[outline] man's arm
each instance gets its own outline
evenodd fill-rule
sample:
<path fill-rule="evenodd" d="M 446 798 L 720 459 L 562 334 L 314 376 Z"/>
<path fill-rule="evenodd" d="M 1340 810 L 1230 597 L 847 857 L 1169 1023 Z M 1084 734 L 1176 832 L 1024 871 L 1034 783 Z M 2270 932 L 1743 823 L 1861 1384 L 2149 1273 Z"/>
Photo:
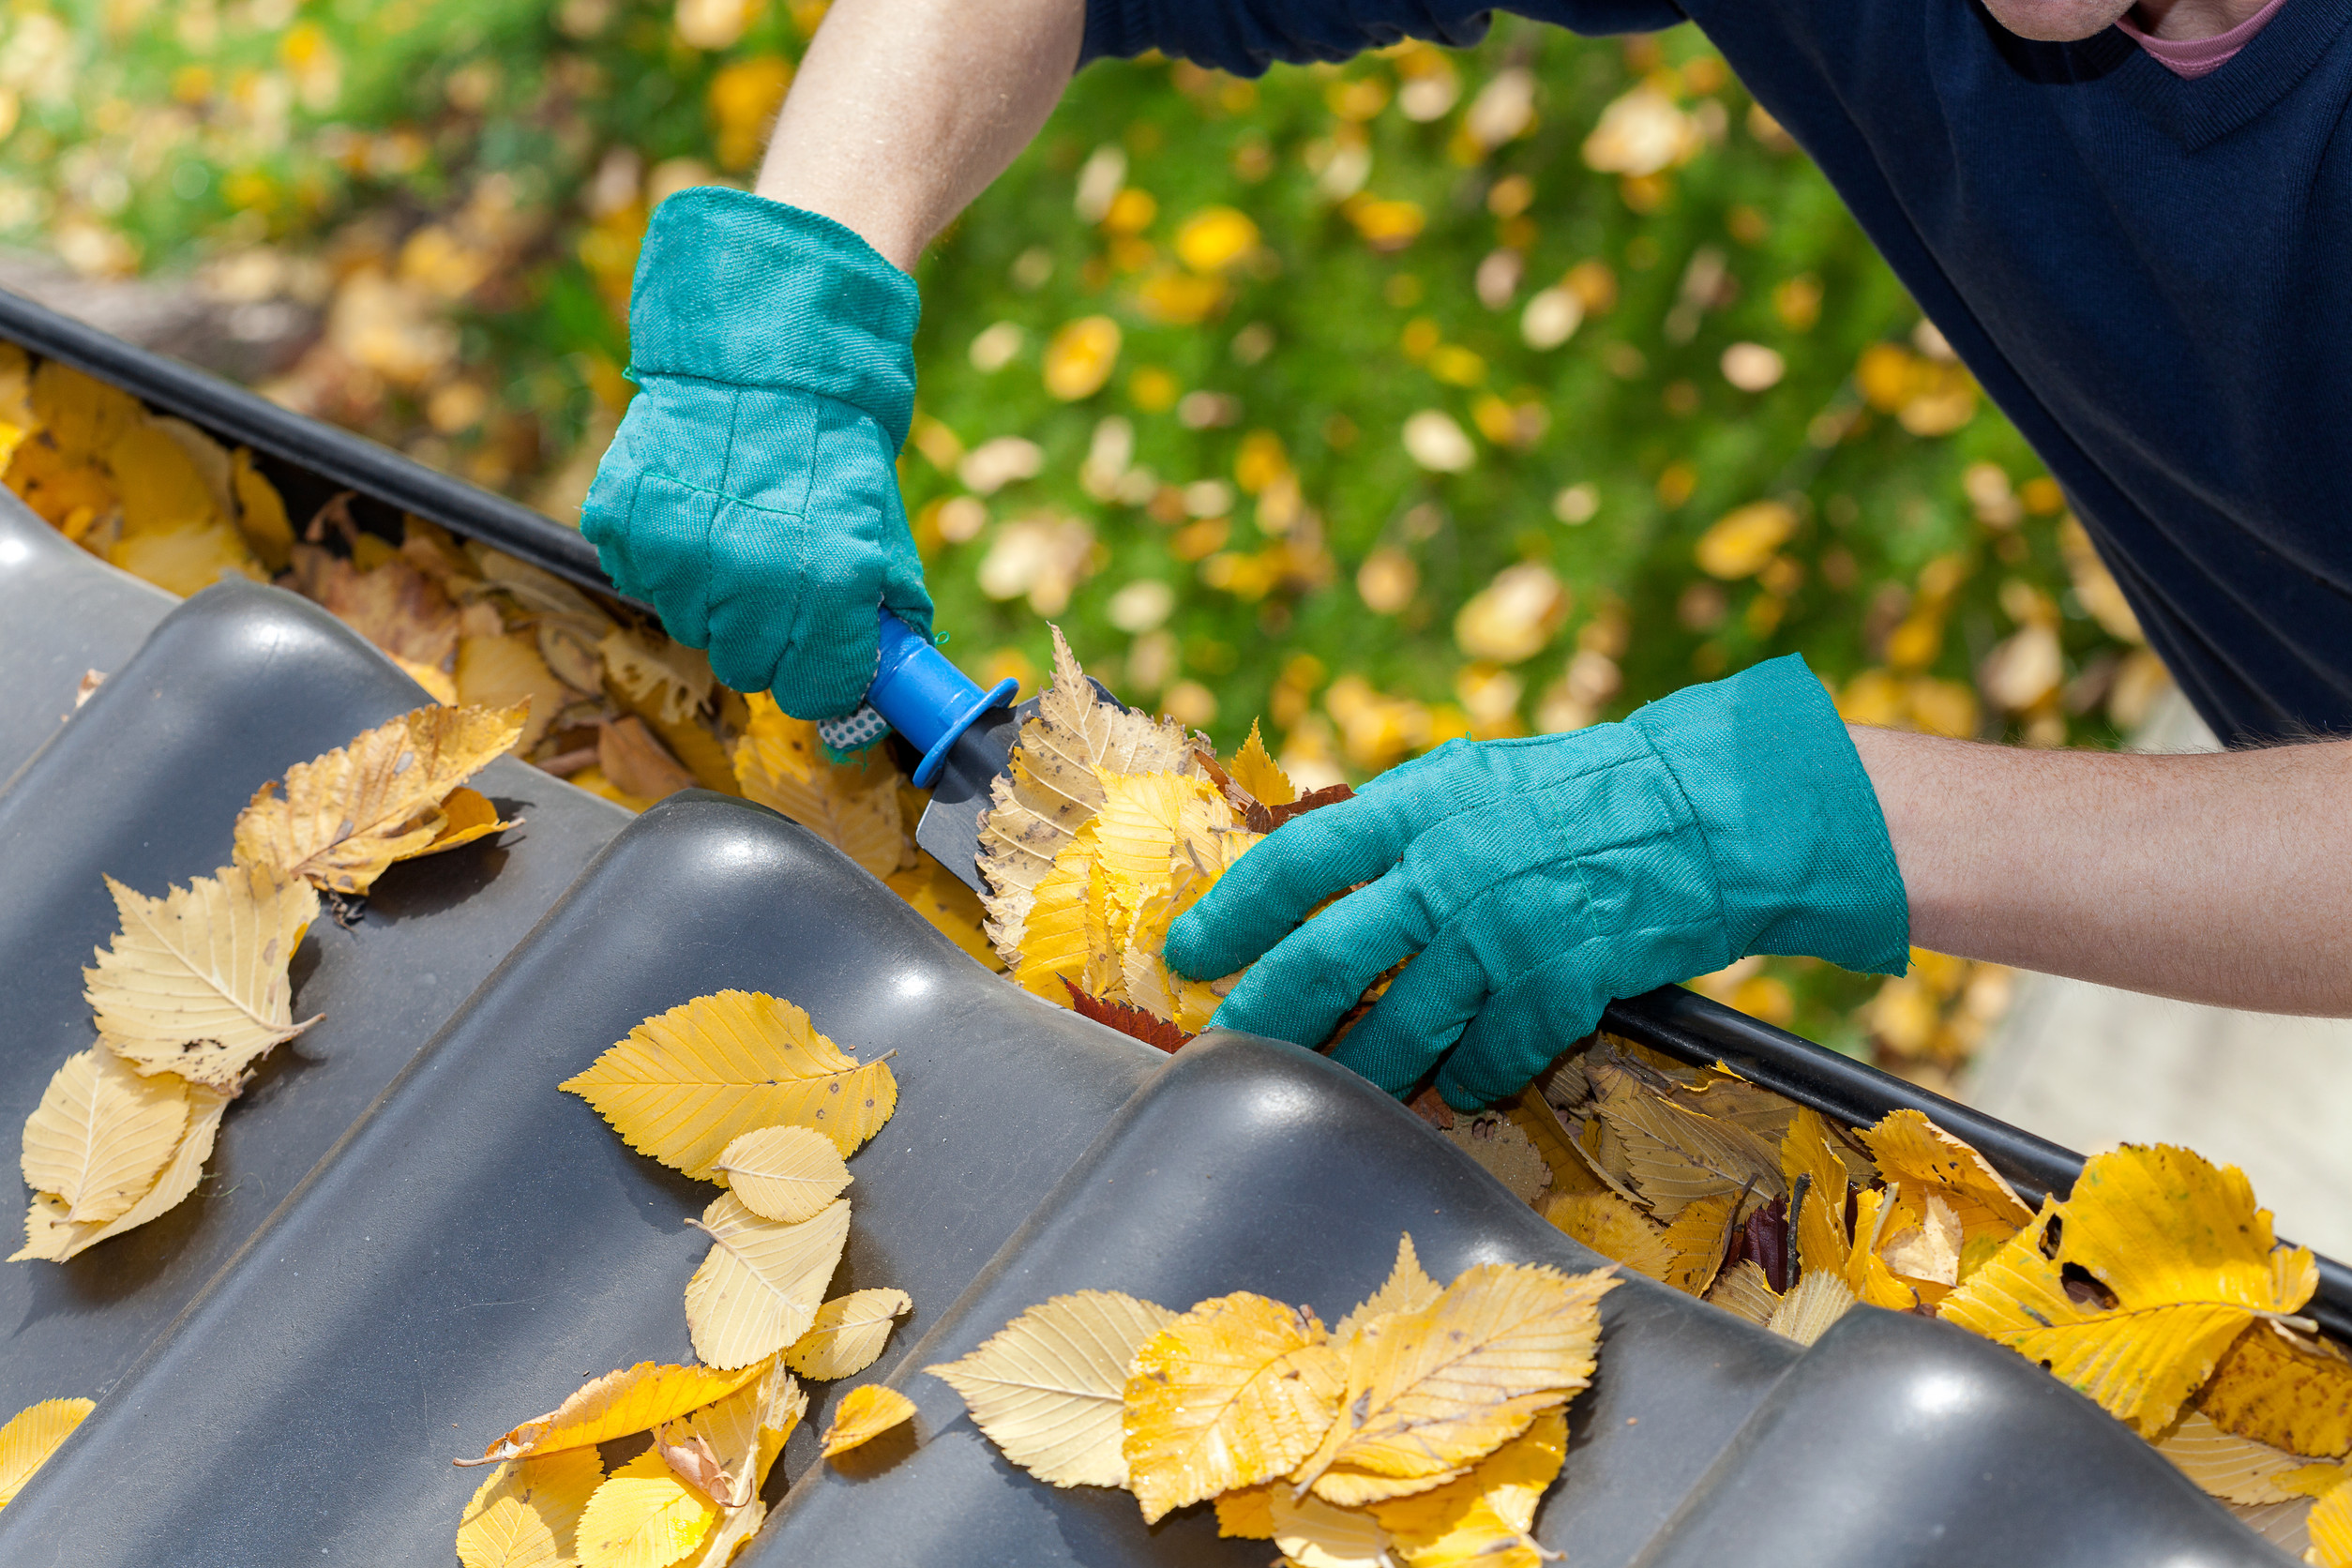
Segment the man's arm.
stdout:
<path fill-rule="evenodd" d="M 1078 63 L 1086 18 L 1085 0 L 837 0 L 807 51 L 777 123 L 755 191 L 762 196 L 831 218 L 854 231 L 900 269 L 911 272 L 921 251 L 1029 143 L 1058 101 Z"/>
<path fill-rule="evenodd" d="M 1882 807 L 1907 889 L 1917 946 L 2194 1002 L 2279 1013 L 2352 1017 L 2352 743 L 2316 744 L 2206 755 L 2157 756 L 2019 749 L 1855 726 L 1851 732 Z"/>

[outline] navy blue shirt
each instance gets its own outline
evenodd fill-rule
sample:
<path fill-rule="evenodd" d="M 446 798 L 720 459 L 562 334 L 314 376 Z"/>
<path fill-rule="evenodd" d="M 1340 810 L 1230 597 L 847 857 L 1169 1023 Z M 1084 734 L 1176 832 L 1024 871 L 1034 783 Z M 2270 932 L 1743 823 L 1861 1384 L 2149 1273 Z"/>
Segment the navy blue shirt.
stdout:
<path fill-rule="evenodd" d="M 2206 78 L 2182 81 L 2113 28 L 2075 45 L 2026 42 L 1965 0 L 1518 0 L 1509 9 L 1590 34 L 1654 30 L 1695 20 L 1761 103 L 1815 158 L 1911 294 L 2050 467 L 2186 695 L 2225 741 L 2352 731 L 2352 150 L 2342 128 L 2352 86 L 2352 0 L 2290 0 L 2237 56 Z M 1274 61 L 1339 60 L 1409 37 L 1464 45 L 1484 36 L 1487 0 L 1091 0 L 1085 57 L 1160 51 L 1250 75 Z"/>

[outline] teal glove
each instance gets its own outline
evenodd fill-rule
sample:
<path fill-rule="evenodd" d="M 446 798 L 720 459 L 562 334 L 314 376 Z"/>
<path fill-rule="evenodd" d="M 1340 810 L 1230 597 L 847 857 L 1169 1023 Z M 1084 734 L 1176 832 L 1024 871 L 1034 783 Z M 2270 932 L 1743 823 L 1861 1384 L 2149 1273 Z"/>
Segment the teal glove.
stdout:
<path fill-rule="evenodd" d="M 1597 1022 L 1607 1002 L 1721 968 L 1749 953 L 1818 956 L 1856 971 L 1899 974 L 1907 963 L 1907 896 L 1872 784 L 1824 689 L 1794 655 L 1653 702 L 1624 721 L 1551 737 L 1447 746 L 1376 778 L 1354 799 L 1299 817 L 1247 852 L 1170 931 L 1165 956 L 1181 973 L 1209 978 L 1252 965 L 1214 1017 L 1216 1026 L 1306 1044 L 1321 1042 L 1381 971 L 1418 955 L 1333 1054 L 1392 1093 L 1406 1091 L 1443 1057 L 1436 1085 L 1450 1106 L 1470 1110 L 1514 1093 Z M 1369 883 L 1298 927 L 1318 901 L 1361 882 Z"/>
<path fill-rule="evenodd" d="M 847 714 L 860 705 L 878 664 L 878 606 L 927 634 L 932 610 L 897 484 L 895 457 L 911 423 L 915 378 L 911 345 L 920 306 L 914 283 L 849 230 L 828 219 L 730 188 L 705 186 L 672 196 L 655 212 L 637 266 L 631 309 L 631 374 L 641 387 L 599 466 L 580 523 L 619 590 L 653 604 L 672 638 L 708 652 L 716 677 L 738 691 L 771 690 L 788 714 L 815 720 Z"/>

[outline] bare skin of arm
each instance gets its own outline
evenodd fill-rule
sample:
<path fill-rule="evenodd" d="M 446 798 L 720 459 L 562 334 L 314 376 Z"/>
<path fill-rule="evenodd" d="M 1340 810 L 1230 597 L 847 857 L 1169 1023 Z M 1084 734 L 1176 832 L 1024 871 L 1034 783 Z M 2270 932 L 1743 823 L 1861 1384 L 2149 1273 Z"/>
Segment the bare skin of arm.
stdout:
<path fill-rule="evenodd" d="M 1025 148 L 1054 107 L 1075 70 L 1084 29 L 1084 0 L 836 0 L 807 52 L 777 123 L 755 189 L 758 194 L 834 219 L 853 230 L 901 270 L 912 271 L 923 249 Z"/>
<path fill-rule="evenodd" d="M 2277 1013 L 2352 1017 L 2352 743 L 2310 744 L 2216 754 L 2161 756 L 2020 749 L 1853 726 L 1851 732 L 1880 800 L 1909 896 L 1913 940 L 1919 946 L 2179 999 Z"/>

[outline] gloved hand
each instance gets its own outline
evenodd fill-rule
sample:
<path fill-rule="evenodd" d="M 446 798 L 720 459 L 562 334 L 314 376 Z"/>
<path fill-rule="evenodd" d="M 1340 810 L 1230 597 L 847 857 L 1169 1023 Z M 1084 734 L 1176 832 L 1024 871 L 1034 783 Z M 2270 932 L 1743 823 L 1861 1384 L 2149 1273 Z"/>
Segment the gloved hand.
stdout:
<path fill-rule="evenodd" d="M 1794 655 L 1651 703 L 1626 720 L 1557 736 L 1473 744 L 1457 740 L 1374 779 L 1356 798 L 1297 818 L 1248 852 L 1169 932 L 1165 957 L 1183 974 L 1212 978 L 1252 965 L 1214 1015 L 1215 1025 L 1309 1045 L 1320 1043 L 1380 972 L 1411 954 L 1413 959 L 1334 1055 L 1392 1093 L 1406 1091 L 1443 1056 L 1435 1083 L 1450 1106 L 1471 1110 L 1514 1092 L 1596 1023 L 1607 1002 L 1718 969 L 1749 953 L 1817 956 L 1856 971 L 1899 974 L 1907 963 L 1907 896 L 1872 784 L 1824 689 Z M 1319 899 L 1368 882 L 1295 929 Z"/>
<path fill-rule="evenodd" d="M 770 690 L 788 714 L 827 719 L 857 709 L 878 665 L 878 606 L 927 634 L 932 614 L 893 466 L 911 422 L 914 382 L 911 343 L 920 307 L 914 283 L 852 232 L 828 219 L 730 188 L 705 186 L 672 196 L 654 213 L 636 270 L 630 319 L 632 375 L 641 387 L 599 466 L 580 523 L 618 588 L 655 606 L 672 638 L 708 653 L 717 679 L 742 692 Z"/>

